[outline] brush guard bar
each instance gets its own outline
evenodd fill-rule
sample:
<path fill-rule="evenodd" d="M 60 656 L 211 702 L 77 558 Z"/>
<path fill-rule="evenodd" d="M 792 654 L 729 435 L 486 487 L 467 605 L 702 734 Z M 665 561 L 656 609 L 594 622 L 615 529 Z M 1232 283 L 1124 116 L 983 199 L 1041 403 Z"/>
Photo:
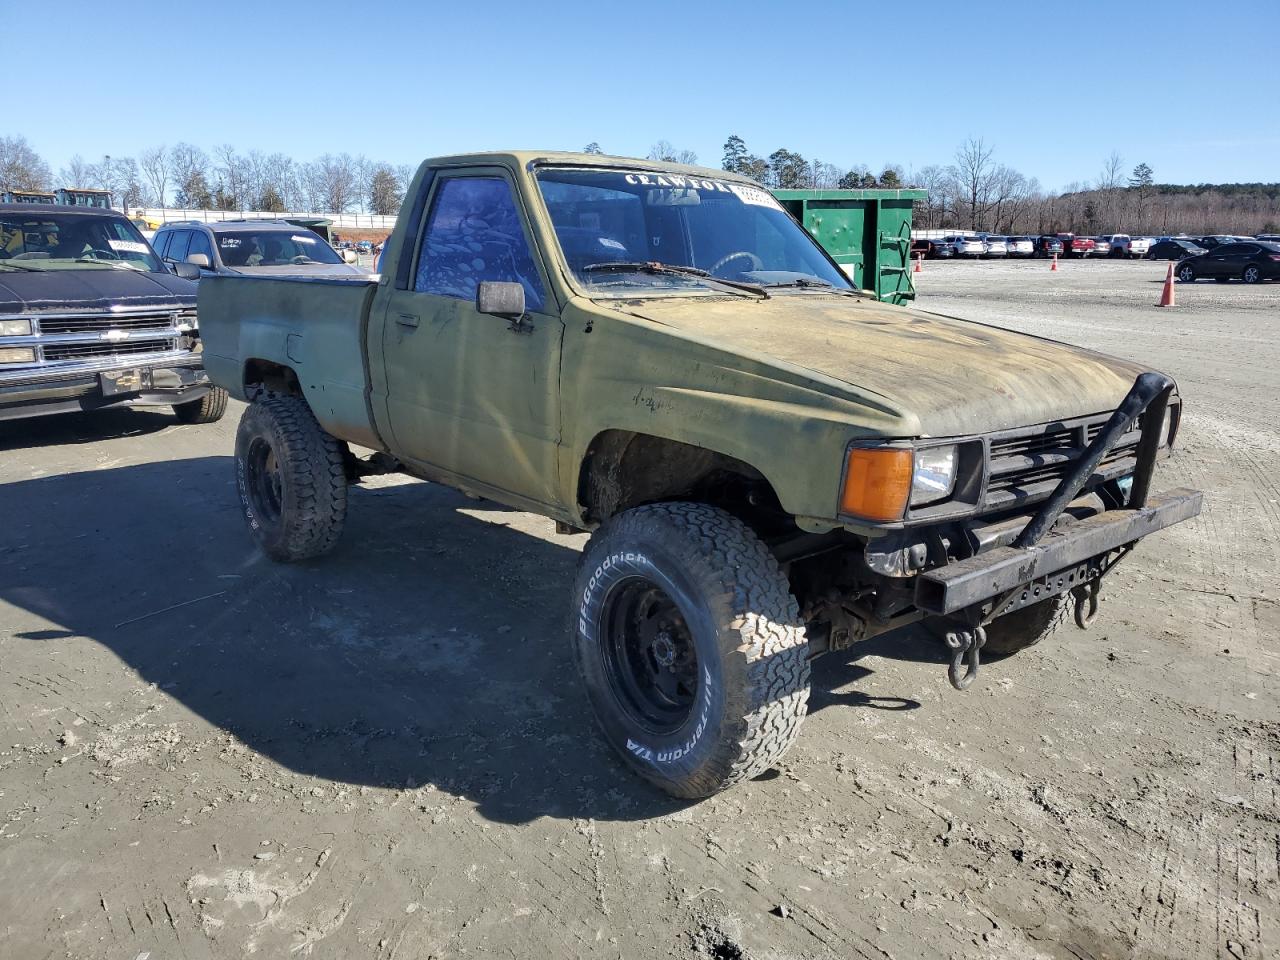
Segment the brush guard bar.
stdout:
<path fill-rule="evenodd" d="M 1010 546 L 999 548 L 919 574 L 915 587 L 915 606 L 927 615 L 946 616 L 962 615 L 975 628 L 1010 610 L 1081 587 L 1110 569 L 1109 554 L 1124 550 L 1151 533 L 1200 514 L 1202 492 L 1183 488 L 1152 496 L 1150 488 L 1173 382 L 1161 374 L 1149 372 L 1138 375 L 1133 387 L 1094 440 Z M 1055 524 L 1094 474 L 1100 462 L 1143 412 L 1149 412 L 1143 421 L 1131 491 L 1125 508 L 1104 512 L 1055 530 Z"/>

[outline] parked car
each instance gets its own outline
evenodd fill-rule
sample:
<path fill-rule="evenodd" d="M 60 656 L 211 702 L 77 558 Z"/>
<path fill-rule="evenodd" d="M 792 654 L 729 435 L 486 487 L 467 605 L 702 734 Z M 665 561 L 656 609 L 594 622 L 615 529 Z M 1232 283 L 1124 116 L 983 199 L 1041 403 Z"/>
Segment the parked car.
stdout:
<path fill-rule="evenodd" d="M 1057 234 L 1063 245 L 1063 255 L 1069 257 L 1086 258 L 1094 252 L 1096 244 L 1093 238 L 1077 236 L 1071 233 L 1061 233 Z"/>
<path fill-rule="evenodd" d="M 986 256 L 991 257 L 1006 257 L 1008 254 L 1007 238 L 1002 236 L 988 236 L 985 240 L 987 249 Z"/>
<path fill-rule="evenodd" d="M 1151 243 L 1149 239 L 1141 237 L 1133 237 L 1121 233 L 1099 238 L 1108 242 L 1110 247 L 1110 256 L 1117 258 L 1128 258 L 1143 257 L 1148 253 Z"/>
<path fill-rule="evenodd" d="M 373 246 L 371 241 L 367 240 L 361 240 L 356 243 L 356 250 L 358 254 L 371 254 L 373 251 Z"/>
<path fill-rule="evenodd" d="M 1009 257 L 1031 257 L 1035 255 L 1036 251 L 1036 243 L 1034 238 L 1029 236 L 1016 236 L 1007 238 L 1006 244 Z"/>
<path fill-rule="evenodd" d="M 1251 237 L 1243 237 L 1231 235 L 1209 235 L 1197 238 L 1188 238 L 1206 250 L 1212 250 L 1218 246 L 1223 244 L 1255 240 Z"/>
<path fill-rule="evenodd" d="M 182 423 L 211 423 L 224 415 L 228 398 L 226 392 L 211 385 L 201 363 L 196 306 L 195 267 L 183 265 L 180 277 L 166 268 L 132 222 L 108 208 L 20 203 L 0 205 L 0 420 L 120 406 L 171 406 Z"/>
<path fill-rule="evenodd" d="M 1186 257 L 1199 255 L 1207 251 L 1204 248 L 1188 240 L 1178 239 L 1167 239 L 1158 242 L 1151 246 L 1147 256 L 1153 260 L 1180 260 Z"/>
<path fill-rule="evenodd" d="M 951 248 L 953 255 L 959 257 L 965 257 L 980 258 L 986 254 L 986 244 L 981 238 L 974 236 L 951 236 L 944 240 Z"/>
<path fill-rule="evenodd" d="M 1255 238 L 1256 240 L 1275 243 L 1276 242 L 1280 242 L 1280 234 L 1258 234 Z"/>
<path fill-rule="evenodd" d="M 410 185 L 381 283 L 372 278 L 207 278 L 200 293 L 211 376 L 247 403 L 233 443 L 244 532 L 276 562 L 309 561 L 336 547 L 360 477 L 395 469 L 554 519 L 561 530 L 591 531 L 566 592 L 568 641 L 604 739 L 630 769 L 673 795 L 697 799 L 748 781 L 778 763 L 798 734 L 809 696 L 809 659 L 918 621 L 937 636 L 954 686 L 967 687 L 987 654 L 1010 655 L 1041 640 L 1073 609 L 1082 625 L 1110 568 L 1140 538 L 1200 513 L 1200 491 L 1148 489 L 1175 442 L 1182 403 L 1172 380 L 1143 366 L 1075 346 L 860 297 L 840 267 L 765 189 L 734 173 L 641 160 L 526 152 L 448 157 L 423 163 Z M 222 504 L 193 504 L 205 526 L 222 522 Z M 405 538 L 365 522 L 351 532 Z M 983 724 L 987 709 L 979 703 L 962 723 Z M 347 546 L 347 562 L 375 546 Z"/>
<path fill-rule="evenodd" d="M 1110 240 L 1104 237 L 1098 237 L 1094 239 L 1094 248 L 1091 252 L 1094 256 L 1105 257 L 1110 256 L 1112 249 Z"/>
<path fill-rule="evenodd" d="M 955 252 L 952 244 L 937 238 L 931 238 L 924 241 L 928 246 L 926 256 L 930 258 L 935 258 L 940 259 L 953 257 Z"/>
<path fill-rule="evenodd" d="M 1262 241 L 1222 243 L 1203 253 L 1181 260 L 1177 267 L 1177 275 L 1182 282 L 1191 282 L 1203 278 L 1225 282 L 1235 279 L 1251 284 L 1266 280 L 1280 279 L 1280 244 Z"/>
<path fill-rule="evenodd" d="M 1037 256 L 1043 257 L 1062 256 L 1064 252 L 1064 245 L 1062 240 L 1056 236 L 1042 235 L 1036 242 L 1036 250 Z"/>
<path fill-rule="evenodd" d="M 280 220 L 235 219 L 215 222 L 181 221 L 167 223 L 157 231 L 153 244 L 158 254 L 169 264 L 187 263 L 198 267 L 201 276 L 221 274 L 303 275 L 366 275 L 368 271 L 349 263 L 322 238 L 311 230 Z"/>

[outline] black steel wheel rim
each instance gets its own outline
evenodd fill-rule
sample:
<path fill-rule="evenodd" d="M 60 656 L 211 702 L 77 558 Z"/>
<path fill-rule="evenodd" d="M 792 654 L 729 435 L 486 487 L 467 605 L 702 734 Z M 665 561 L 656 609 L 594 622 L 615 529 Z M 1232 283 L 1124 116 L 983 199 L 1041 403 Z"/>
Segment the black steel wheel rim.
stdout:
<path fill-rule="evenodd" d="M 674 600 L 658 585 L 643 577 L 631 577 L 616 584 L 605 599 L 601 611 L 604 667 L 611 687 L 622 709 L 632 720 L 653 734 L 666 735 L 679 730 L 690 717 L 698 695 L 699 675 L 698 659 L 692 633 Z"/>
<path fill-rule="evenodd" d="M 248 496 L 255 512 L 261 519 L 272 522 L 278 521 L 282 512 L 283 490 L 283 479 L 279 461 L 270 443 L 259 437 L 251 441 L 246 458 L 246 483 Z"/>

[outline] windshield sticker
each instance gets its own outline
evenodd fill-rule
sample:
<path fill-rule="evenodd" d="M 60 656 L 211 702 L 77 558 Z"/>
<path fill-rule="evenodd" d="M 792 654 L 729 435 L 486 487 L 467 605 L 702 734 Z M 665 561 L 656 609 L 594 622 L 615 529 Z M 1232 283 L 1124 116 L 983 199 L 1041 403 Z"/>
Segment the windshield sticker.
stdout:
<path fill-rule="evenodd" d="M 149 246 L 143 242 L 108 239 L 108 244 L 113 251 L 146 254 L 150 252 Z"/>
<path fill-rule="evenodd" d="M 301 243 L 312 244 L 316 242 L 315 238 L 298 235 L 291 235 L 290 240 Z"/>
<path fill-rule="evenodd" d="M 225 249 L 233 249 L 240 246 L 242 241 L 236 237 L 225 236 L 219 239 L 219 247 Z"/>
<path fill-rule="evenodd" d="M 743 203 L 762 206 L 781 211 L 781 206 L 771 194 L 760 188 L 737 184 L 731 184 L 730 189 Z"/>
<path fill-rule="evenodd" d="M 618 241 L 607 237 L 601 237 L 597 239 L 601 246 L 622 251 L 626 250 L 625 245 Z"/>
<path fill-rule="evenodd" d="M 630 173 L 623 177 L 628 184 L 635 185 L 656 186 L 670 188 L 690 188 L 704 191 L 731 192 L 731 185 L 725 182 L 670 174 L 665 175 L 653 173 Z"/>

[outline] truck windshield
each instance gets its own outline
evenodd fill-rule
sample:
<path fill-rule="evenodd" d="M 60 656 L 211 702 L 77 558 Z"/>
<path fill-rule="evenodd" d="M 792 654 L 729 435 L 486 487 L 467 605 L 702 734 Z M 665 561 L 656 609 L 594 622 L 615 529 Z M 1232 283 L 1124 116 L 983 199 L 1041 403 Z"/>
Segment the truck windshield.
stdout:
<path fill-rule="evenodd" d="M 853 289 L 851 284 L 767 190 L 738 182 L 647 171 L 542 168 L 536 176 L 564 257 L 577 279 L 595 295 L 628 297 L 649 292 L 683 293 L 695 290 L 723 293 L 726 288 L 715 279 L 768 287 Z M 658 269 L 654 266 L 693 268 L 679 271 Z"/>
<path fill-rule="evenodd" d="M 34 205 L 31 214 L 8 212 L 0 214 L 0 270 L 7 268 L 27 270 L 78 269 L 89 267 L 128 269 L 150 272 L 165 272 L 164 268 L 136 227 L 121 216 L 74 213 L 62 214 L 46 211 Z"/>

